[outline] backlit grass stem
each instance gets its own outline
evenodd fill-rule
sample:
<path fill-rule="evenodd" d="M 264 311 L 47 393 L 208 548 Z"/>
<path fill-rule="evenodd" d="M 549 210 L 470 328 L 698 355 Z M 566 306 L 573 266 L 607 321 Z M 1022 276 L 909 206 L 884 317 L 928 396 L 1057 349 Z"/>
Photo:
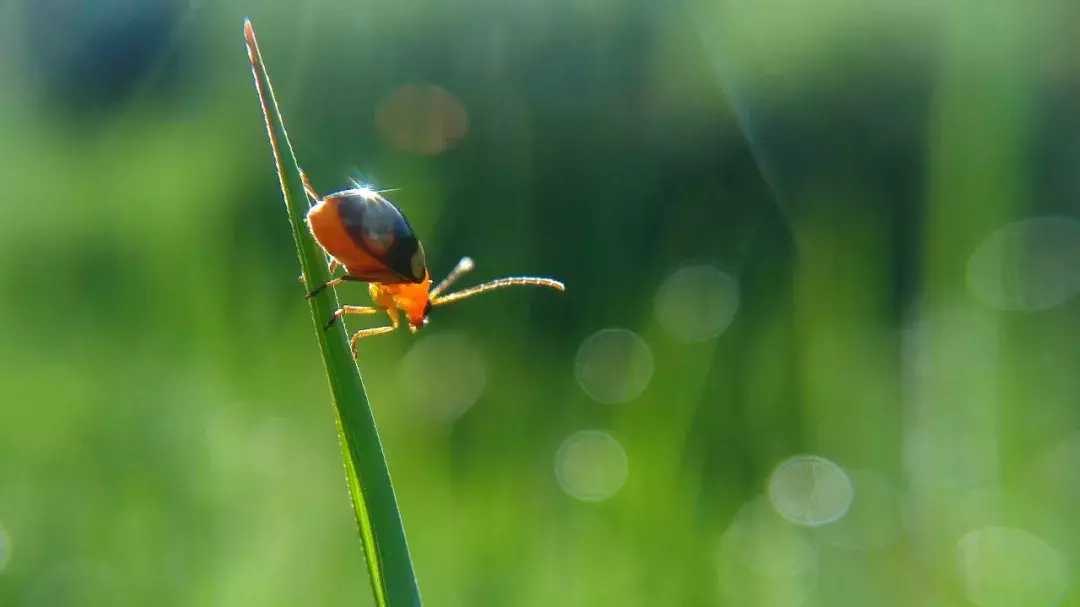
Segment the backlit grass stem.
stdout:
<path fill-rule="evenodd" d="M 382 607 L 419 606 L 421 602 L 401 519 L 380 440 L 362 381 L 349 347 L 343 323 L 337 323 L 328 330 L 323 330 L 326 320 L 338 306 L 334 289 L 327 289 L 309 300 L 312 320 L 329 380 L 349 489 L 364 549 L 376 602 Z M 244 34 L 283 196 L 308 292 L 329 280 L 325 257 L 306 229 L 305 217 L 308 206 L 296 161 L 250 21 L 245 21 Z"/>

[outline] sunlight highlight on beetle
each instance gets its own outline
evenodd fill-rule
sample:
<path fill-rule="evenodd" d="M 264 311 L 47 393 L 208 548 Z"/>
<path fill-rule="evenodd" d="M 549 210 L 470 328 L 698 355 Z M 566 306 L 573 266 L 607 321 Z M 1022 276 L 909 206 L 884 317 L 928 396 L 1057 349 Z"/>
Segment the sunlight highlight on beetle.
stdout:
<path fill-rule="evenodd" d="M 355 179 L 349 179 L 353 186 L 353 191 L 365 200 L 376 200 L 381 196 L 381 192 L 375 189 L 370 185 Z"/>
<path fill-rule="evenodd" d="M 786 460 L 776 467 L 769 479 L 768 490 L 769 499 L 778 513 L 792 523 L 811 527 L 823 525 L 836 521 L 846 514 L 854 498 L 854 487 L 849 477 L 840 466 L 822 457 L 814 455 L 799 455 Z"/>
<path fill-rule="evenodd" d="M 723 333 L 733 321 L 739 306 L 739 285 L 735 278 L 711 265 L 696 265 L 680 268 L 667 277 L 656 293 L 654 312 L 660 324 L 669 335 L 680 342 L 699 342 L 713 338 Z"/>
<path fill-rule="evenodd" d="M 1068 586 L 1069 576 L 1065 560 L 1059 551 L 1037 536 L 1023 529 L 998 526 L 990 526 L 969 532 L 960 539 L 957 546 L 961 579 L 967 599 L 980 607 L 1004 607 L 1018 605 L 1029 607 L 1048 607 L 1059 604 Z"/>
<path fill-rule="evenodd" d="M 611 498 L 621 489 L 627 479 L 629 471 L 627 455 L 621 444 L 607 432 L 590 430 L 576 432 L 563 441 L 556 453 L 555 460 L 555 474 L 559 485 L 565 493 L 581 501 L 596 502 Z"/>
<path fill-rule="evenodd" d="M 653 355 L 647 343 L 637 333 L 621 328 L 609 328 L 596 332 L 585 340 L 579 348 L 575 361 L 575 374 L 581 388 L 593 399 L 603 403 L 621 403 L 635 399 L 643 393 L 651 380 L 654 369 Z"/>
<path fill-rule="evenodd" d="M 443 422 L 453 422 L 472 407 L 482 394 L 486 386 L 487 364 L 483 356 L 464 335 L 456 333 L 440 333 L 418 339 L 402 360 L 399 376 L 402 389 L 409 403 L 416 412 L 430 419 Z"/>

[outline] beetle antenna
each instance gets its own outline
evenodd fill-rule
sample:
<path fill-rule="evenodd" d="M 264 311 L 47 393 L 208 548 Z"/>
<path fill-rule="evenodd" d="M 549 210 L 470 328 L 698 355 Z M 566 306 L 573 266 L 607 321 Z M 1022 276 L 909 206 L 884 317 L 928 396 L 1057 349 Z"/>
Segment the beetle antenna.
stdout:
<path fill-rule="evenodd" d="M 435 300 L 441 292 L 450 286 L 459 278 L 466 273 L 474 269 L 475 265 L 473 261 L 470 257 L 463 257 L 449 274 L 436 286 L 429 292 L 429 299 Z"/>
<path fill-rule="evenodd" d="M 495 280 L 459 291 L 440 298 L 432 297 L 431 301 L 432 305 L 443 305 L 451 303 L 489 291 L 511 286 L 520 285 L 542 286 L 554 289 L 558 291 L 566 291 L 563 283 L 553 279 L 536 277 L 508 277 Z"/>

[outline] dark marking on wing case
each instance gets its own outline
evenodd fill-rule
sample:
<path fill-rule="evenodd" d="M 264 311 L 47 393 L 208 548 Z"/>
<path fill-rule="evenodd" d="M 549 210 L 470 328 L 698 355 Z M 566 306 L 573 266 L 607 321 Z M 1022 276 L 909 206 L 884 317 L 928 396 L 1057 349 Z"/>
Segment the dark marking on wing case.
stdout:
<path fill-rule="evenodd" d="M 426 277 L 426 264 L 422 248 L 412 228 L 402 213 L 385 198 L 348 191 L 332 195 L 339 200 L 337 208 L 340 219 L 348 235 L 353 242 L 407 281 L 420 282 Z M 419 264 L 413 261 L 419 254 Z"/>

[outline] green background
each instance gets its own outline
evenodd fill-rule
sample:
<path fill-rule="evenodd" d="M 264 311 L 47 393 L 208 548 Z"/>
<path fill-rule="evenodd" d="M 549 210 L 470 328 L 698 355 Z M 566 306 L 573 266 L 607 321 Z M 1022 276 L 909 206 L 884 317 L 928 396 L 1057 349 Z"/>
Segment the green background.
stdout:
<path fill-rule="evenodd" d="M 298 157 L 321 191 L 341 189 L 352 176 L 386 188 L 420 235 L 436 277 L 469 254 L 479 267 L 462 285 L 514 273 L 559 277 L 568 291 L 508 290 L 435 311 L 422 334 L 399 333 L 362 342 L 359 362 L 381 431 L 422 591 L 428 605 L 1080 605 L 1080 409 L 1080 8 L 1073 2 L 686 1 L 358 2 L 53 1 L 0 3 L 0 420 L 0 605 L 368 605 L 371 594 L 347 496 L 328 394 L 241 36 L 241 18 L 252 17 Z M 824 456 L 854 485 L 854 501 L 837 522 L 805 527 L 779 517 L 769 475 L 797 453 Z M 704 264 L 738 280 L 738 309 L 726 331 L 689 343 L 680 338 L 717 304 L 691 289 L 659 306 L 674 271 Z M 626 402 L 598 403 L 578 378 L 588 337 L 611 327 L 640 335 L 652 366 L 617 351 L 601 356 L 608 389 L 642 385 Z M 581 430 L 606 432 L 619 447 L 574 459 L 577 481 L 610 489 L 597 501 L 579 500 L 556 473 L 565 440 Z M 440 86 L 437 101 L 395 106 L 404 85 Z M 365 305 L 364 286 L 345 285 L 342 300 Z"/>

